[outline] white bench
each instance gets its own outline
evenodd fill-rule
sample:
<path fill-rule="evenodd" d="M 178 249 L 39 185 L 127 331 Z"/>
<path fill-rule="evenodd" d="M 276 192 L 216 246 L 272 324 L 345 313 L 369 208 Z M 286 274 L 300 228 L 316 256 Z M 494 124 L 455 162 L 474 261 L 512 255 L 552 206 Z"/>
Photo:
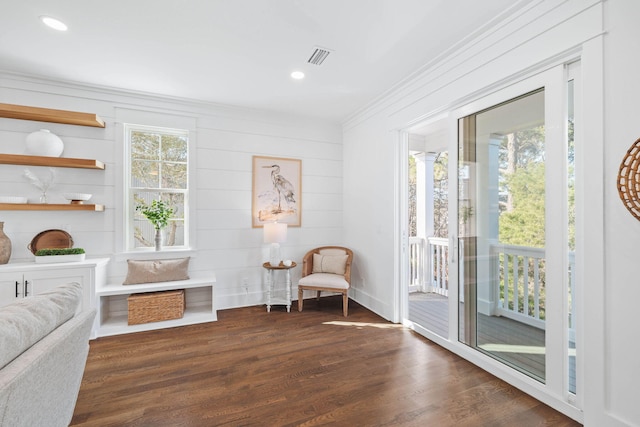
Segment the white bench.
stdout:
<path fill-rule="evenodd" d="M 97 337 L 152 330 L 216 321 L 217 317 L 214 301 L 214 285 L 216 281 L 215 274 L 209 273 L 196 276 L 186 280 L 139 284 L 132 285 L 110 284 L 96 287 L 96 301 L 98 325 Z M 128 325 L 128 315 L 127 298 L 130 294 L 171 290 L 185 289 L 185 309 L 183 318 L 135 325 Z"/>

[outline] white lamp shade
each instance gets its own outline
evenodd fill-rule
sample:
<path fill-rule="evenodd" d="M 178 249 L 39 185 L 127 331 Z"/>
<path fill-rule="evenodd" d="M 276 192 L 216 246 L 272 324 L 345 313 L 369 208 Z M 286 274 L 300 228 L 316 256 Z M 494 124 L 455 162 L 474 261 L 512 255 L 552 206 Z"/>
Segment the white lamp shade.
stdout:
<path fill-rule="evenodd" d="M 287 233 L 287 224 L 274 222 L 275 223 L 265 223 L 263 228 L 264 240 L 265 243 L 281 243 L 286 241 Z"/>

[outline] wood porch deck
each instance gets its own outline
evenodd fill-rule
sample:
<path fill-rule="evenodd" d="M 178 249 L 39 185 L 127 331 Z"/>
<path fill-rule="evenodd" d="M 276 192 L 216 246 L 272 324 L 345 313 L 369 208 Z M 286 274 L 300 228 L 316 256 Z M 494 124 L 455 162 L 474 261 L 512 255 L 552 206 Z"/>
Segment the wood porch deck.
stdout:
<path fill-rule="evenodd" d="M 477 320 L 478 326 L 477 343 L 481 350 L 508 365 L 544 383 L 545 373 L 544 357 L 545 339 L 544 330 L 504 317 L 479 314 Z M 417 293 L 410 293 L 409 302 L 409 320 L 447 339 L 449 328 L 448 324 L 449 306 L 447 297 L 433 293 Z M 569 389 L 575 393 L 575 356 L 571 356 L 569 370 L 570 374 L 569 383 Z M 464 305 L 460 302 L 459 313 L 463 313 Z"/>

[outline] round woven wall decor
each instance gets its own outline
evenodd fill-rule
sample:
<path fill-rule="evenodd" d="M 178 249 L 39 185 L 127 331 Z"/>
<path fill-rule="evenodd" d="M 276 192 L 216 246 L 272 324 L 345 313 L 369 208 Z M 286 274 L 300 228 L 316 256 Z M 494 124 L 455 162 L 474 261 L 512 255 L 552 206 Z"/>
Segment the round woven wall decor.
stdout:
<path fill-rule="evenodd" d="M 628 150 L 620 165 L 617 184 L 619 195 L 625 206 L 636 219 L 640 220 L 640 139 L 638 139 Z"/>

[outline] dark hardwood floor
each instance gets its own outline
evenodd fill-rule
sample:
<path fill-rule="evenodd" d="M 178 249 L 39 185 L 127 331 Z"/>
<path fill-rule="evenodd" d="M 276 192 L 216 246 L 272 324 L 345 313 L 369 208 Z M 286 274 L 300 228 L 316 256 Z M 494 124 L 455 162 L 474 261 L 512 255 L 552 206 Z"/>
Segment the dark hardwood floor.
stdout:
<path fill-rule="evenodd" d="M 263 306 L 218 311 L 219 322 L 103 338 L 92 341 L 85 373 L 71 426 L 315 426 L 319 425 L 366 426 L 575 426 L 579 424 L 455 355 L 407 329 L 390 323 L 351 301 L 347 319 L 342 316 L 340 296 L 305 302 L 304 311 L 299 313 L 295 304 L 290 314 L 281 306 L 274 306 L 269 314 Z"/>

